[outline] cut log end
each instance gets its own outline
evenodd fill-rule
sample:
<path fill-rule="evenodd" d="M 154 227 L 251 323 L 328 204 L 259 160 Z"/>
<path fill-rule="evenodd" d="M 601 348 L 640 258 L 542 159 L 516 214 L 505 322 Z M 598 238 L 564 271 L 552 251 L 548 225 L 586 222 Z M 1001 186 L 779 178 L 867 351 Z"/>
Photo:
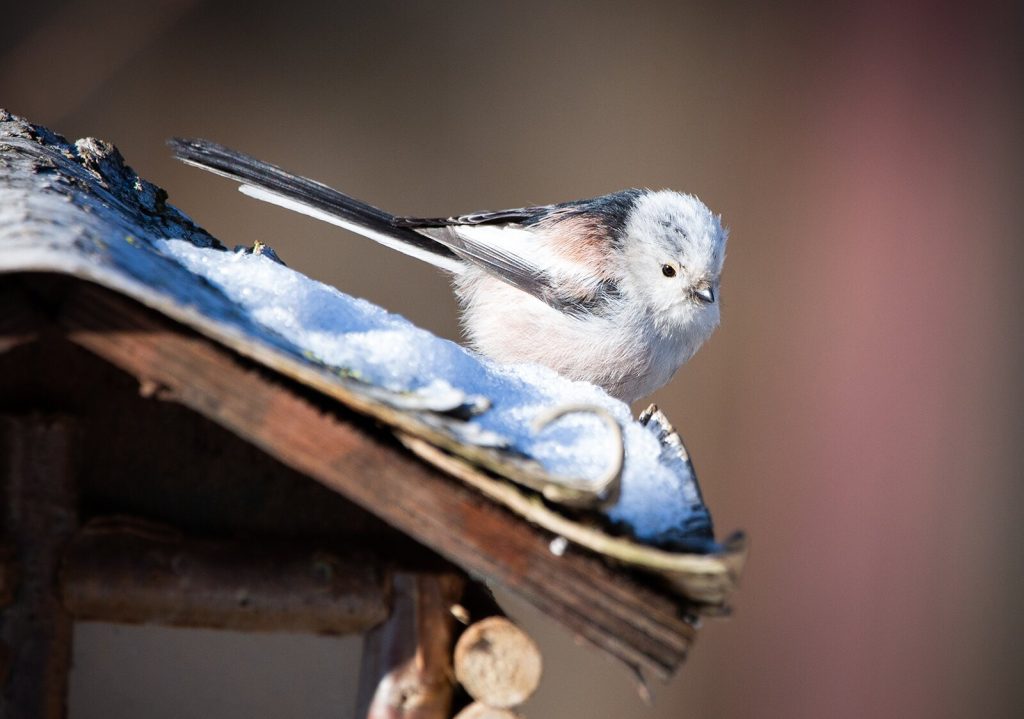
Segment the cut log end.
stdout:
<path fill-rule="evenodd" d="M 472 698 L 488 707 L 499 708 L 515 707 L 526 701 L 536 691 L 542 672 L 541 654 L 535 642 L 517 626 L 504 617 L 489 617 L 468 627 L 457 642 L 454 658 L 455 677 Z"/>

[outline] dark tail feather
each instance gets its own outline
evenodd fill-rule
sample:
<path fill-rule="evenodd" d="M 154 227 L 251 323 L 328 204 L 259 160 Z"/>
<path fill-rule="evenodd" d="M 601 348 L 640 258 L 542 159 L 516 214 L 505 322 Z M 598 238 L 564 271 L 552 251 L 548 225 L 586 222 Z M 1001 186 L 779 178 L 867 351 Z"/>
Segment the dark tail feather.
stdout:
<path fill-rule="evenodd" d="M 397 226 L 391 214 L 337 191 L 316 181 L 289 173 L 273 165 L 207 140 L 174 138 L 168 141 L 176 158 L 187 163 L 282 197 L 355 226 L 350 228 L 357 232 L 361 228 L 368 232 L 362 232 L 371 238 L 429 262 L 432 256 L 438 260 L 434 263 L 451 270 L 452 261 L 458 261 L 457 257 L 450 249 L 406 227 Z"/>

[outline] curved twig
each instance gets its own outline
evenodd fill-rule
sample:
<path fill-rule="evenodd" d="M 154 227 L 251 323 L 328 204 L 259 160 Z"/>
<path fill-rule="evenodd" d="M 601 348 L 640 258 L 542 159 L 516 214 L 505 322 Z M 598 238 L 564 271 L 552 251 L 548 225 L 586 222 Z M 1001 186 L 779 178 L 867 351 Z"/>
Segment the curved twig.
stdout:
<path fill-rule="evenodd" d="M 612 462 L 597 482 L 580 480 L 575 478 L 559 478 L 541 489 L 543 496 L 550 501 L 576 505 L 584 504 L 580 500 L 582 494 L 589 495 L 589 506 L 607 506 L 618 499 L 624 465 L 625 449 L 622 428 L 610 412 L 598 406 L 579 404 L 567 404 L 547 410 L 534 419 L 532 427 L 537 434 L 566 415 L 576 413 L 588 413 L 598 417 L 613 434 L 615 444 Z"/>

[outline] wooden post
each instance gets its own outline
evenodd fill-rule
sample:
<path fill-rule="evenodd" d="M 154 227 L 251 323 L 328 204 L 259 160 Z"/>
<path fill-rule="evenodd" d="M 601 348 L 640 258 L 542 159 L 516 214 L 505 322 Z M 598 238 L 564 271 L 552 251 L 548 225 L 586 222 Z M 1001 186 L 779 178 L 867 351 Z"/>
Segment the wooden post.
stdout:
<path fill-rule="evenodd" d="M 356 715 L 357 719 L 448 719 L 453 689 L 453 678 L 451 662 L 455 620 L 450 609 L 458 601 L 465 585 L 465 578 L 454 574 L 424 574 L 396 573 L 393 584 L 394 592 L 391 613 L 387 621 L 365 635 Z"/>
<path fill-rule="evenodd" d="M 77 527 L 73 457 L 74 431 L 70 419 L 34 415 L 22 417 L 0 417 L 0 526 L 11 547 L 18 580 L 9 605 L 0 612 L 0 716 L 6 719 L 59 719 L 66 715 L 66 693 L 73 623 L 57 597 L 57 571 L 64 546 Z"/>

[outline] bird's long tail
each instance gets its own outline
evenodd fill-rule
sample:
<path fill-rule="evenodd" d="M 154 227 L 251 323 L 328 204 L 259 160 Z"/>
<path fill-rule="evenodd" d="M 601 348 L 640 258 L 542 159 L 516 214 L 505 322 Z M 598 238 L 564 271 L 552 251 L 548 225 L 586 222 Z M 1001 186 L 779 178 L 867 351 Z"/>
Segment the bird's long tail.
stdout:
<path fill-rule="evenodd" d="M 365 236 L 391 248 L 427 262 L 453 273 L 460 273 L 464 268 L 463 262 L 447 247 L 406 227 L 396 226 L 393 215 L 312 180 L 289 173 L 273 165 L 207 140 L 174 138 L 168 142 L 176 158 L 186 163 L 238 181 L 240 191 L 249 196 L 284 207 L 339 226 Z"/>

